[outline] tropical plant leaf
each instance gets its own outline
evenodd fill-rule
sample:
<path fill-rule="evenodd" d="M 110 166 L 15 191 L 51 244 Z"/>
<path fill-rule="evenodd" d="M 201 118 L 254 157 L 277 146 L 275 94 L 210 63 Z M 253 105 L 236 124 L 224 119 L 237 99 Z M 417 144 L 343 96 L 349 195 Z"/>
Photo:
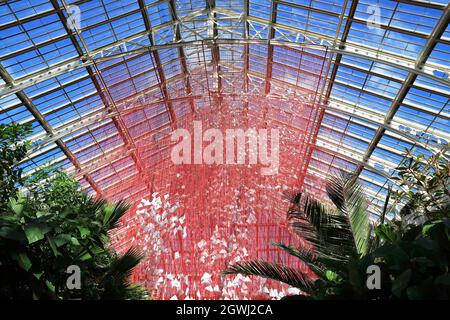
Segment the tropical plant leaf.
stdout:
<path fill-rule="evenodd" d="M 130 292 L 130 285 L 129 278 L 131 275 L 133 270 L 140 262 L 143 258 L 143 254 L 135 248 L 130 248 L 125 254 L 119 257 L 114 258 L 109 267 L 106 273 L 102 279 L 102 283 L 105 288 L 105 293 L 103 297 L 106 299 L 114 299 L 126 297 Z"/>
<path fill-rule="evenodd" d="M 88 228 L 81 226 L 77 226 L 78 229 L 80 233 L 80 235 L 83 239 L 84 238 L 89 235 L 90 235 L 90 230 Z"/>
<path fill-rule="evenodd" d="M 310 250 L 306 250 L 301 248 L 297 248 L 280 243 L 273 243 L 273 245 L 283 250 L 292 256 L 296 257 L 305 263 L 316 275 L 320 277 L 324 277 L 326 273 L 326 268 L 318 259 L 314 257 L 314 254 Z"/>
<path fill-rule="evenodd" d="M 2 226 L 4 227 L 0 227 L 0 237 L 5 238 L 11 240 L 25 241 L 26 238 L 22 229 L 17 227 L 17 226 L 12 227 L 10 226 Z"/>
<path fill-rule="evenodd" d="M 57 246 L 53 238 L 47 234 L 46 237 L 50 247 L 51 248 L 54 255 L 55 256 L 60 255 L 60 253 L 57 248 Z"/>
<path fill-rule="evenodd" d="M 408 269 L 403 272 L 396 278 L 392 284 L 392 292 L 396 297 L 400 298 L 402 294 L 403 290 L 407 288 L 412 275 L 412 269 Z"/>
<path fill-rule="evenodd" d="M 316 229 L 320 228 L 321 222 L 326 222 L 328 214 L 327 208 L 323 205 L 317 200 L 308 195 L 302 195 L 300 198 L 293 200 L 292 199 L 293 205 L 288 212 L 288 219 L 307 219 Z"/>
<path fill-rule="evenodd" d="M 36 224 L 30 224 L 26 226 L 25 226 L 24 230 L 29 244 L 39 241 L 43 239 L 45 234 L 49 231 L 48 227 Z"/>
<path fill-rule="evenodd" d="M 106 272 L 105 278 L 114 277 L 126 279 L 130 276 L 134 267 L 138 265 L 143 258 L 143 254 L 139 252 L 136 248 L 130 248 L 126 253 L 121 256 L 114 259 L 107 273 Z"/>
<path fill-rule="evenodd" d="M 119 221 L 122 216 L 127 212 L 130 207 L 128 203 L 124 201 L 121 201 L 113 205 L 111 205 L 105 206 L 103 223 L 105 227 L 109 230 L 119 227 Z"/>
<path fill-rule="evenodd" d="M 319 228 L 315 228 L 307 221 L 302 221 L 298 218 L 295 222 L 291 222 L 291 226 L 294 231 L 314 246 L 315 252 L 318 256 L 326 257 L 330 259 L 345 261 L 347 257 L 354 254 L 355 250 L 354 242 L 350 227 L 349 227 L 347 218 L 337 215 L 331 214 L 327 217 L 327 222 L 322 224 Z"/>
<path fill-rule="evenodd" d="M 68 234 L 59 234 L 53 238 L 54 242 L 58 248 L 66 244 L 71 243 L 72 239 L 72 237 Z"/>
<path fill-rule="evenodd" d="M 239 262 L 228 267 L 222 274 L 239 274 L 251 276 L 258 276 L 271 279 L 282 282 L 306 292 L 310 292 L 313 287 L 313 283 L 307 276 L 293 268 L 283 265 L 261 261 L 250 261 L 246 262 Z"/>
<path fill-rule="evenodd" d="M 9 207 L 16 216 L 21 216 L 24 209 L 24 206 L 27 198 L 23 194 L 19 192 L 17 196 L 17 198 L 10 198 L 9 201 Z"/>
<path fill-rule="evenodd" d="M 369 248 L 370 226 L 367 211 L 367 207 L 368 205 L 362 187 L 359 183 L 357 177 L 340 170 L 339 173 L 328 180 L 326 187 L 327 193 L 329 197 L 344 217 L 348 219 L 348 223 L 351 229 L 356 251 L 358 254 L 363 255 L 367 253 Z"/>
<path fill-rule="evenodd" d="M 393 225 L 383 224 L 378 226 L 375 229 L 375 233 L 378 237 L 380 239 L 384 240 L 384 241 L 392 244 L 399 240 L 399 236 Z"/>
<path fill-rule="evenodd" d="M 11 253 L 11 257 L 17 262 L 20 267 L 26 271 L 29 271 L 32 265 L 32 263 L 28 256 L 25 252 L 16 252 L 16 251 Z"/>

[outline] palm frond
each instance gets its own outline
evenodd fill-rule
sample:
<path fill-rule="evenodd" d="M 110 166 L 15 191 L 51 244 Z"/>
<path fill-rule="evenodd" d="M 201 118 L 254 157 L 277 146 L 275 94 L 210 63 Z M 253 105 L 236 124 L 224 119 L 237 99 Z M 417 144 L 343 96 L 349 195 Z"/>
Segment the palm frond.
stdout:
<path fill-rule="evenodd" d="M 126 253 L 121 256 L 117 257 L 111 264 L 110 268 L 107 273 L 107 275 L 116 276 L 120 275 L 121 276 L 126 277 L 130 276 L 134 267 L 138 265 L 143 258 L 143 254 L 136 249 L 132 247 Z"/>
<path fill-rule="evenodd" d="M 112 205 L 109 205 L 105 206 L 104 213 L 104 218 L 103 222 L 106 228 L 109 230 L 119 227 L 119 221 L 121 217 L 123 217 L 130 207 L 130 206 L 131 205 L 124 201 L 120 201 Z"/>
<path fill-rule="evenodd" d="M 133 284 L 135 285 L 131 285 L 126 288 L 126 297 L 124 297 L 128 300 L 149 300 L 149 296 L 148 292 L 145 288 L 138 284 Z"/>
<path fill-rule="evenodd" d="M 304 195 L 301 200 L 299 199 L 292 208 L 288 211 L 288 219 L 292 220 L 299 219 L 307 219 L 310 224 L 319 232 L 322 225 L 328 222 L 330 214 L 326 207 L 317 200 L 309 196 Z"/>
<path fill-rule="evenodd" d="M 331 259 L 345 260 L 347 256 L 354 253 L 354 242 L 351 230 L 347 218 L 334 212 L 323 205 L 313 198 L 305 197 L 302 205 L 302 209 L 290 214 L 290 225 L 297 234 L 313 245 L 318 253 Z"/>
<path fill-rule="evenodd" d="M 324 278 L 327 267 L 322 264 L 319 260 L 317 256 L 316 257 L 312 251 L 301 248 L 294 248 L 296 247 L 286 245 L 282 243 L 273 243 L 273 245 L 281 249 L 292 256 L 296 257 L 302 261 L 319 277 Z"/>
<path fill-rule="evenodd" d="M 302 192 L 295 192 L 285 191 L 284 190 L 282 199 L 285 200 L 286 200 L 294 205 L 297 204 L 299 204 L 301 199 L 302 199 Z"/>
<path fill-rule="evenodd" d="M 327 181 L 326 190 L 329 197 L 338 209 L 344 218 L 343 226 L 346 222 L 349 226 L 353 237 L 356 252 L 359 254 L 364 254 L 368 252 L 370 231 L 369 221 L 367 211 L 367 202 L 362 187 L 359 183 L 357 177 L 342 171 L 340 173 L 332 177 Z M 344 222 L 346 218 L 348 221 Z"/>
<path fill-rule="evenodd" d="M 367 211 L 367 203 L 361 186 L 354 176 L 341 172 L 339 175 L 329 180 L 326 189 L 329 197 L 338 210 L 329 208 L 310 196 L 300 193 L 288 197 L 292 205 L 288 212 L 288 223 L 294 231 L 313 246 L 312 250 L 290 246 L 279 243 L 273 244 L 281 249 L 304 262 L 321 279 L 327 279 L 327 272 L 331 270 L 339 275 L 343 276 L 347 273 L 348 262 L 353 257 L 359 254 L 364 254 L 369 250 L 370 226 Z M 225 270 L 222 274 L 234 274 L 253 275 L 280 281 L 300 289 L 306 292 L 311 292 L 314 287 L 314 282 L 307 278 L 305 274 L 288 266 L 261 261 L 238 262 Z"/>
<path fill-rule="evenodd" d="M 313 283 L 307 276 L 295 269 L 287 266 L 263 261 L 248 261 L 246 262 L 239 262 L 228 267 L 223 273 L 224 275 L 229 274 L 240 274 L 248 276 L 258 276 L 271 279 L 282 282 L 306 292 L 310 292 L 313 287 Z"/>
<path fill-rule="evenodd" d="M 102 279 L 102 283 L 104 290 L 102 298 L 105 299 L 123 299 L 127 297 L 129 293 L 130 282 L 129 279 L 133 270 L 140 262 L 143 258 L 143 254 L 134 248 L 130 248 L 126 253 L 121 256 L 115 257 Z"/>
<path fill-rule="evenodd" d="M 84 202 L 82 206 L 79 207 L 83 210 L 91 217 L 92 213 L 97 213 L 101 212 L 104 207 L 107 203 L 108 202 L 104 199 L 91 196 L 86 196 L 83 200 Z"/>
<path fill-rule="evenodd" d="M 335 220 L 331 211 L 317 200 L 310 196 L 304 195 L 301 200 L 301 202 L 291 208 L 288 213 L 288 219 L 291 226 L 295 232 L 306 240 L 319 247 L 324 246 L 329 239 L 328 234 L 328 230 L 332 221 Z"/>

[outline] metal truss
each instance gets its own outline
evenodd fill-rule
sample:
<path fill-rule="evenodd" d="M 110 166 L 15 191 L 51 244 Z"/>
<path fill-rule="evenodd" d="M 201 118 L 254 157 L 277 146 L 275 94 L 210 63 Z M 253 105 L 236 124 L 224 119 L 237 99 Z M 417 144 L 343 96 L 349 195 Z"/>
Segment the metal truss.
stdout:
<path fill-rule="evenodd" d="M 92 65 L 86 67 L 87 70 L 95 86 L 97 91 L 101 98 L 108 114 L 111 114 L 111 118 L 119 134 L 127 147 L 132 149 L 132 156 L 135 162 L 137 169 L 143 178 L 148 181 L 146 173 L 144 169 L 144 165 L 138 154 L 137 154 L 133 139 L 128 131 L 121 118 L 120 114 L 116 113 L 117 107 L 109 91 L 107 86 L 102 77 L 94 60 Z M 61 21 L 70 37 L 73 44 L 77 49 L 78 54 L 81 56 L 85 52 L 87 57 L 91 56 L 90 52 L 79 31 L 75 29 L 74 34 L 68 25 L 68 22 L 60 11 L 58 15 Z M 67 11 L 68 6 L 65 0 L 62 0 L 63 7 Z M 56 0 L 51 0 L 54 7 L 58 9 L 58 4 Z M 75 37 L 75 34 L 81 43 L 81 45 Z M 81 171 L 81 166 L 76 168 Z M 94 74 L 98 75 L 98 78 L 94 76 Z"/>
<path fill-rule="evenodd" d="M 422 66 L 427 60 L 436 44 L 437 40 L 442 36 L 450 21 L 450 5 L 447 5 L 437 25 L 435 26 L 426 43 L 423 47 L 418 57 L 415 62 L 415 66 Z M 417 78 L 418 74 L 410 72 L 393 101 L 384 119 L 384 125 L 389 125 L 406 96 L 409 92 L 410 88 Z M 363 162 L 367 162 L 376 148 L 379 142 L 387 129 L 382 125 L 377 131 L 368 148 L 363 158 Z M 360 165 L 357 169 L 355 173 L 360 174 L 364 167 Z"/>
<path fill-rule="evenodd" d="M 41 113 L 36 107 L 30 98 L 22 91 L 18 91 L 16 94 L 23 104 L 29 111 L 33 115 L 36 120 L 49 135 L 53 135 L 53 129 Z M 76 169 L 82 169 L 80 164 L 73 154 L 62 140 L 63 139 L 59 138 L 54 141 L 73 165 Z M 98 186 L 92 178 L 89 173 L 83 174 L 83 176 L 97 194 L 100 195 L 102 194 L 102 190 Z M 12 82 L 12 78 L 4 68 L 4 67 L 0 65 L 0 78 L 4 80 L 7 84 Z"/>
<path fill-rule="evenodd" d="M 122 157 L 132 156 L 141 176 L 146 180 L 144 162 L 137 153 L 135 143 L 120 117 L 130 112 L 134 112 L 143 106 L 165 104 L 173 130 L 176 126 L 176 115 L 172 104 L 180 101 L 188 102 L 192 113 L 196 113 L 196 102 L 204 98 L 193 94 L 193 86 L 201 86 L 210 98 L 221 100 L 227 94 L 222 88 L 235 78 L 227 79 L 224 69 L 243 74 L 243 95 L 252 95 L 252 77 L 265 81 L 264 94 L 272 96 L 271 85 L 283 85 L 278 79 L 272 79 L 273 55 L 274 47 L 278 46 L 295 49 L 311 48 L 329 53 L 328 90 L 316 96 L 324 102 L 323 114 L 328 113 L 354 123 L 361 121 L 360 125 L 376 127 L 376 132 L 362 158 L 356 162 L 359 174 L 365 168 L 389 179 L 394 164 L 379 162 L 371 155 L 377 147 L 393 152 L 379 142 L 384 135 L 419 146 L 435 154 L 440 152 L 440 141 L 450 140 L 444 133 L 423 128 L 418 124 L 403 125 L 392 120 L 401 104 L 434 115 L 434 110 L 427 110 L 426 106 L 412 106 L 402 102 L 412 87 L 449 97 L 450 93 L 438 88 L 431 88 L 415 81 L 419 76 L 450 87 L 449 68 L 427 60 L 437 43 L 449 44 L 448 39 L 440 39 L 449 22 L 449 7 L 430 2 L 399 0 L 397 1 L 435 9 L 443 10 L 443 15 L 430 35 L 388 25 L 380 25 L 382 29 L 416 36 L 427 41 L 417 59 L 347 41 L 352 22 L 362 24 L 364 20 L 354 17 L 358 1 L 352 1 L 348 12 L 334 13 L 321 9 L 279 0 L 270 2 L 270 16 L 266 19 L 250 15 L 248 0 L 243 1 L 243 11 L 239 12 L 217 6 L 214 0 L 205 0 L 204 8 L 193 10 L 183 17 L 178 16 L 175 0 L 159 1 L 149 5 L 143 0 L 138 0 L 139 8 L 110 19 L 114 20 L 138 13 L 142 15 L 146 30 L 94 50 L 88 50 L 80 32 L 102 25 L 97 23 L 82 30 L 70 30 L 63 12 L 67 9 L 67 3 L 50 0 L 54 8 L 40 13 L 35 17 L 44 17 L 56 13 L 64 26 L 67 34 L 36 45 L 40 47 L 64 39 L 70 39 L 79 56 L 14 80 L 4 69 L 0 70 L 5 84 L 0 86 L 0 99 L 14 93 L 46 131 L 35 139 L 35 146 L 29 153 L 27 160 L 40 156 L 56 144 L 73 164 L 79 175 L 83 176 L 97 192 L 101 192 L 89 174 L 92 170 L 113 160 L 109 155 L 91 163 L 87 170 L 78 162 L 62 140 L 68 142 L 87 133 L 94 128 L 110 122 L 114 123 L 128 150 Z M 89 113 L 78 122 L 68 123 L 55 129 L 50 127 L 46 119 L 47 113 L 41 114 L 23 90 L 75 70 L 84 68 L 88 73 L 87 78 L 91 79 L 106 108 Z M 341 61 L 343 56 L 351 56 L 407 71 L 408 75 L 393 101 L 385 117 L 362 106 L 332 98 L 331 91 L 334 83 L 353 89 L 352 85 L 335 79 L 340 66 L 400 83 L 404 80 Z M 114 101 L 97 65 L 120 58 L 150 54 L 158 82 L 156 86 L 120 101 Z M 279 5 L 287 5 L 297 8 L 330 15 L 340 20 L 335 37 L 303 30 L 277 22 Z M 208 80 L 193 76 L 198 70 L 189 70 L 188 61 L 193 54 L 204 54 L 205 50 L 211 50 L 212 63 L 204 61 L 204 72 L 217 76 L 217 88 L 210 88 Z M 181 74 L 171 78 L 166 76 L 160 54 L 163 49 L 176 49 L 181 67 Z M 265 73 L 257 74 L 250 70 L 251 45 L 263 45 L 268 47 Z M 170 21 L 152 27 L 149 11 L 153 5 L 168 2 Z M 238 46 L 244 48 L 242 64 L 237 68 L 220 57 L 220 47 L 232 51 Z M 178 88 L 182 81 L 185 95 L 177 98 L 170 98 L 171 87 Z M 1 30 L 35 19 L 30 17 L 0 26 Z M 31 50 L 26 48 L 7 55 L 12 57 Z M 162 100 L 152 95 L 155 89 L 161 92 Z M 319 147 L 334 150 L 335 146 L 327 144 Z M 348 20 L 340 34 L 341 22 Z M 447 120 L 448 115 L 444 112 L 439 116 Z M 248 108 L 248 99 L 244 99 L 245 108 Z M 237 23 L 229 25 L 224 21 L 232 21 Z M 1 110 L 13 109 L 16 104 Z M 379 93 L 370 93 L 383 99 Z M 340 133 L 350 135 L 339 128 Z"/>
<path fill-rule="evenodd" d="M 219 7 L 212 7 L 208 9 L 200 10 L 180 19 L 175 15 L 170 23 L 163 24 L 127 39 L 122 40 L 91 52 L 89 56 L 85 55 L 56 65 L 20 79 L 15 79 L 12 83 L 0 86 L 0 98 L 44 81 L 71 71 L 91 65 L 96 61 L 103 61 L 120 57 L 168 48 L 179 48 L 202 45 L 241 44 L 261 44 L 291 46 L 318 46 L 327 47 L 331 52 L 353 56 L 378 62 L 404 70 L 416 75 L 420 75 L 446 85 L 450 85 L 450 79 L 435 75 L 436 71 L 449 75 L 450 71 L 441 66 L 423 61 L 418 63 L 413 59 L 403 56 L 377 50 L 376 49 L 342 41 L 335 43 L 334 38 L 300 30 L 252 16 L 239 15 L 235 12 Z M 186 26 L 186 22 L 195 21 L 197 17 L 205 13 L 224 16 L 236 19 L 244 19 L 249 29 L 255 31 L 254 34 L 248 33 L 242 34 L 240 39 L 221 39 L 217 37 L 204 37 L 196 30 L 190 29 L 202 40 L 184 41 L 179 33 L 179 26 Z M 143 43 L 146 35 L 153 38 L 169 26 L 174 34 L 172 36 L 173 42 L 160 43 L 149 46 Z M 261 32 L 269 28 L 269 38 L 264 37 Z M 280 1 L 275 1 L 273 8 Z M 256 25 L 263 26 L 255 29 Z M 215 21 L 216 28 L 220 28 Z M 143 6 L 141 12 L 145 11 Z M 276 14 L 271 17 L 275 19 Z"/>

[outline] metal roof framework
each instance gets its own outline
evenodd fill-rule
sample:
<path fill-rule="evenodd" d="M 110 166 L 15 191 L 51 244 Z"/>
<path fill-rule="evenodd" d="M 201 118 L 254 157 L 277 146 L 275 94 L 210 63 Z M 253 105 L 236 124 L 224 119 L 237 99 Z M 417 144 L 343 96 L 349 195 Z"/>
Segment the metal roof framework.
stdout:
<path fill-rule="evenodd" d="M 230 93 L 223 92 L 222 83 L 230 72 L 242 72 L 246 89 L 263 80 L 266 95 L 270 95 L 272 86 L 288 87 L 294 92 L 308 92 L 306 76 L 313 76 L 307 62 L 295 61 L 295 52 L 301 50 L 313 56 L 317 50 L 325 50 L 331 64 L 328 71 L 327 88 L 318 98 L 325 104 L 304 182 L 304 188 L 316 193 L 324 187 L 317 180 L 336 168 L 356 171 L 364 183 L 372 200 L 374 219 L 381 206 L 395 168 L 402 160 L 401 151 L 406 147 L 414 147 L 415 152 L 429 154 L 438 152 L 450 139 L 449 120 L 450 76 L 450 5 L 445 1 L 393 1 L 307 0 L 301 1 L 255 0 L 160 1 L 146 0 L 47 1 L 10 0 L 0 3 L 0 118 L 2 122 L 32 123 L 34 147 L 22 165 L 26 174 L 47 163 L 54 163 L 74 173 L 89 192 L 113 194 L 112 198 L 132 198 L 140 195 L 151 186 L 142 157 L 137 150 L 137 144 L 154 134 L 175 128 L 178 107 L 194 112 L 206 101 L 195 89 L 202 86 L 209 94 L 209 102 Z M 123 122 L 123 117 L 147 106 L 154 110 L 142 120 L 150 130 L 139 138 Z M 80 9 L 81 24 L 79 28 L 70 27 L 77 23 L 69 12 L 75 7 Z M 143 183 L 140 189 L 130 189 L 126 182 L 134 177 Z M 197 71 L 217 80 L 194 83 Z"/>

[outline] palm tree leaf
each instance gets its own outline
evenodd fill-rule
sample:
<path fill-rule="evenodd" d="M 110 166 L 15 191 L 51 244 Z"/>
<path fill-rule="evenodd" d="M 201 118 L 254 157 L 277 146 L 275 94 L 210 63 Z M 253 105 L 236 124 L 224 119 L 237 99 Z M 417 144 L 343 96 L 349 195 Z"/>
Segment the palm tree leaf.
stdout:
<path fill-rule="evenodd" d="M 350 255 L 355 253 L 353 237 L 347 221 L 344 217 L 332 214 L 327 217 L 328 222 L 320 224 L 320 227 L 311 225 L 308 220 L 303 220 L 298 219 L 290 224 L 293 230 L 307 241 L 314 245 L 317 254 L 333 259 L 344 260 Z"/>
<path fill-rule="evenodd" d="M 309 196 L 304 196 L 301 205 L 301 211 L 298 205 L 296 209 L 292 208 L 289 215 L 291 225 L 296 233 L 315 245 L 318 248 L 324 248 L 331 247 L 331 252 L 346 252 L 347 255 L 354 250 L 352 231 L 349 225 L 348 219 L 328 208 L 315 199 Z"/>
<path fill-rule="evenodd" d="M 105 206 L 104 211 L 104 217 L 103 222 L 106 228 L 109 230 L 119 227 L 119 221 L 121 217 L 123 217 L 130 207 L 130 206 L 127 202 L 123 201 L 120 201 L 112 205 L 109 205 Z"/>
<path fill-rule="evenodd" d="M 307 219 L 310 224 L 318 231 L 319 231 L 322 224 L 327 223 L 329 215 L 328 209 L 317 200 L 309 196 L 304 195 L 300 203 L 300 198 L 295 204 L 288 212 L 288 219 L 292 220 L 299 219 Z"/>
<path fill-rule="evenodd" d="M 367 253 L 369 246 L 370 228 L 367 210 L 367 202 L 364 196 L 362 188 L 355 176 L 343 172 L 328 181 L 326 189 L 329 197 L 338 210 L 330 209 L 311 197 L 300 193 L 291 198 L 292 206 L 288 212 L 288 220 L 291 227 L 296 233 L 314 246 L 314 251 L 309 251 L 302 248 L 297 248 L 279 243 L 275 245 L 289 254 L 298 258 L 305 263 L 322 279 L 326 278 L 326 272 L 330 270 L 341 275 L 346 275 L 349 259 L 357 255 Z M 307 292 L 311 292 L 315 284 L 302 273 L 288 266 L 261 261 L 238 262 L 228 268 L 222 273 L 232 274 L 254 275 L 283 282 Z"/>
<path fill-rule="evenodd" d="M 130 283 L 129 278 L 131 275 L 133 270 L 140 262 L 143 258 L 143 254 L 134 248 L 130 248 L 126 253 L 121 256 L 114 258 L 101 281 L 104 290 L 102 298 L 105 299 L 125 299 L 129 294 L 129 289 Z"/>
<path fill-rule="evenodd" d="M 302 192 L 293 192 L 285 191 L 284 190 L 282 199 L 285 200 L 286 200 L 294 205 L 299 204 L 302 198 Z"/>
<path fill-rule="evenodd" d="M 246 262 L 239 262 L 228 267 L 222 274 L 240 274 L 248 276 L 258 276 L 271 279 L 282 282 L 306 292 L 310 292 L 313 286 L 313 282 L 302 273 L 293 268 L 283 265 L 261 261 L 250 261 Z"/>
<path fill-rule="evenodd" d="M 140 262 L 144 258 L 143 254 L 136 249 L 132 247 L 126 253 L 121 256 L 115 258 L 112 262 L 109 269 L 104 277 L 113 277 L 128 278 L 131 274 L 133 270 Z"/>
<path fill-rule="evenodd" d="M 83 200 L 84 202 L 82 206 L 80 206 L 80 210 L 83 210 L 88 216 L 92 216 L 92 213 L 96 213 L 98 215 L 102 210 L 107 203 L 108 202 L 104 199 L 100 198 L 96 198 L 92 196 L 87 196 L 87 194 Z"/>
<path fill-rule="evenodd" d="M 347 241 L 346 246 L 347 247 L 350 238 L 352 242 L 351 231 L 346 220 L 341 217 L 336 215 L 334 211 L 328 208 L 315 199 L 309 196 L 303 196 L 302 203 L 292 207 L 288 214 L 290 225 L 297 234 L 313 244 L 318 248 L 325 248 L 329 246 L 343 246 L 345 241 Z M 335 251 L 336 247 L 332 249 Z"/>
<path fill-rule="evenodd" d="M 327 269 L 315 256 L 310 250 L 306 250 L 302 248 L 297 248 L 280 243 L 271 244 L 281 249 L 289 254 L 298 258 L 306 264 L 307 264 L 310 269 L 319 277 L 323 278 Z"/>
<path fill-rule="evenodd" d="M 370 229 L 369 221 L 367 211 L 367 202 L 362 187 L 359 183 L 356 176 L 340 171 L 340 173 L 332 177 L 327 181 L 326 190 L 329 197 L 338 209 L 344 218 L 349 220 L 346 223 L 344 219 L 342 225 L 347 224 L 349 225 L 354 242 L 355 250 L 358 254 L 364 254 L 368 252 L 369 245 Z"/>

